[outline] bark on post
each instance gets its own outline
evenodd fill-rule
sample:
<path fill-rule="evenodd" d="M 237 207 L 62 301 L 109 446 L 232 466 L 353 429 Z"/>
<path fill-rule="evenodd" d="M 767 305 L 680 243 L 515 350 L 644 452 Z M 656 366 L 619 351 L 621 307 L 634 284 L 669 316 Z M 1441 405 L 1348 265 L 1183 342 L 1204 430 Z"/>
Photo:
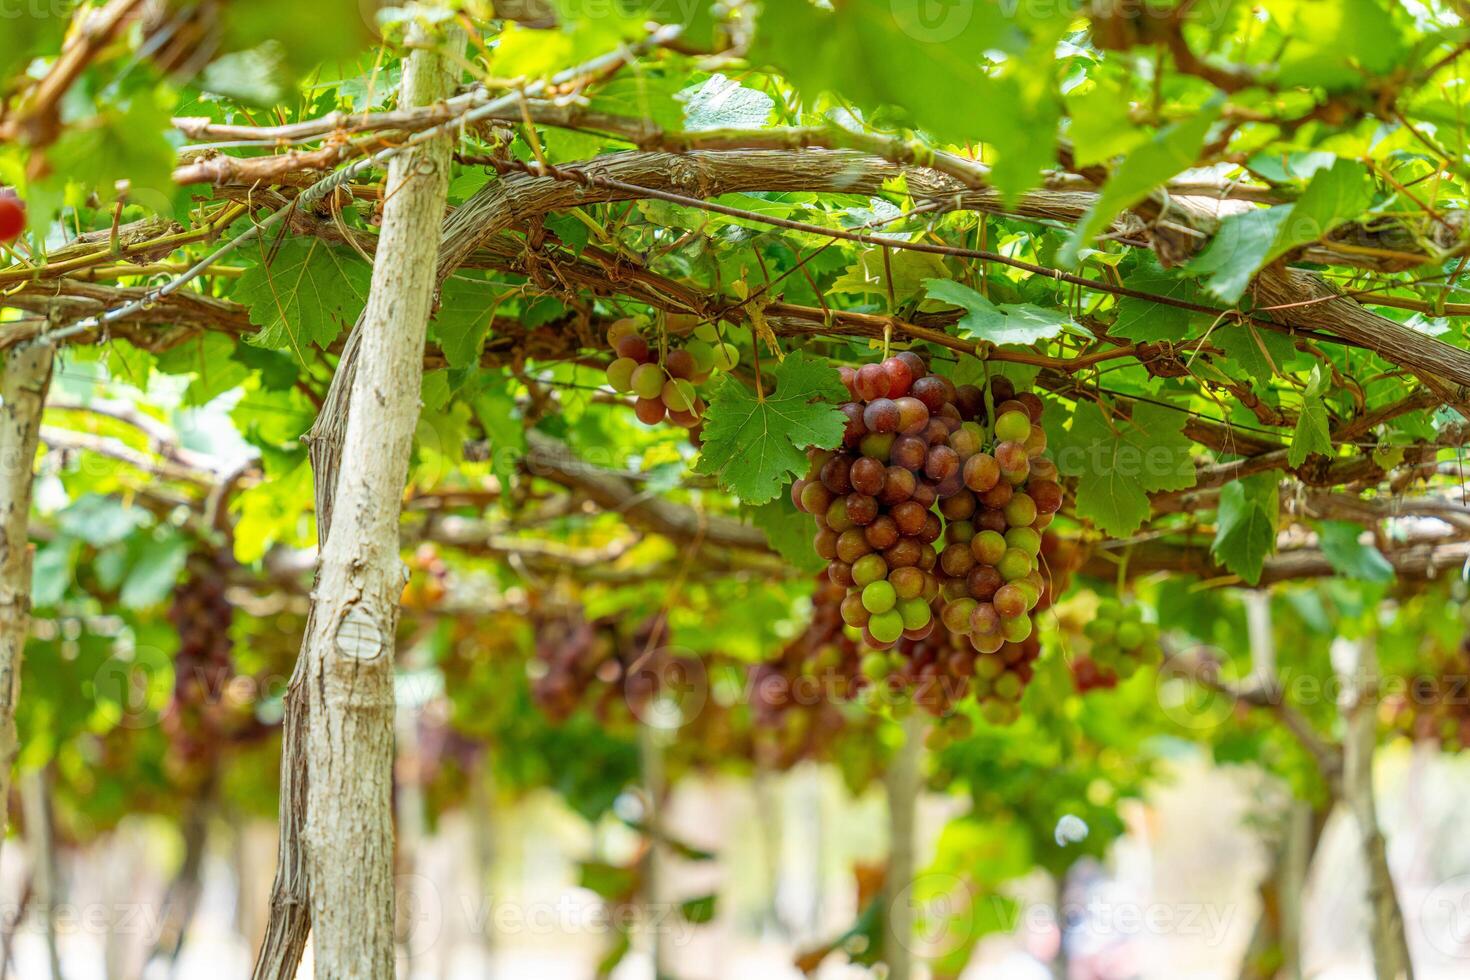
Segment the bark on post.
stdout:
<path fill-rule="evenodd" d="M 920 780 L 920 763 L 926 720 L 919 708 L 911 706 L 902 723 L 904 742 L 890 761 L 885 776 L 889 816 L 890 853 L 884 886 L 884 960 L 889 967 L 888 980 L 909 980 L 913 973 L 914 911 L 912 887 L 916 872 L 915 830 Z"/>
<path fill-rule="evenodd" d="M 436 278 L 436 250 L 447 193 L 452 139 L 444 137 L 420 145 L 391 161 L 385 186 L 385 207 L 370 294 L 361 324 L 360 353 L 351 386 L 342 453 L 345 465 L 336 482 L 332 524 L 321 555 L 316 608 L 306 645 L 306 680 L 313 696 L 305 731 L 310 770 L 306 791 L 305 835 L 316 975 L 320 980 L 394 976 L 393 834 L 391 800 L 393 752 L 393 640 L 404 579 L 399 554 L 400 505 L 419 411 L 423 348 Z M 409 36 L 415 49 L 406 61 L 400 101 L 403 106 L 430 104 L 448 94 L 454 80 L 421 24 Z M 463 37 L 451 30 L 446 45 Z"/>
<path fill-rule="evenodd" d="M 1353 814 L 1358 825 L 1368 877 L 1369 932 L 1376 977 L 1382 980 L 1412 980 L 1413 973 L 1401 909 L 1387 860 L 1386 843 L 1377 819 L 1373 782 L 1373 764 L 1377 735 L 1376 703 L 1380 681 L 1375 641 L 1370 635 L 1352 644 L 1352 667 L 1342 707 L 1346 728 L 1341 797 Z"/>
<path fill-rule="evenodd" d="M 41 418 L 52 372 L 54 348 L 45 341 L 14 349 L 6 360 L 3 382 L 0 386 L 0 514 L 0 841 L 6 833 L 10 775 L 18 750 L 14 718 L 24 646 L 29 632 L 32 554 L 28 538 L 33 466 L 38 446 Z"/>

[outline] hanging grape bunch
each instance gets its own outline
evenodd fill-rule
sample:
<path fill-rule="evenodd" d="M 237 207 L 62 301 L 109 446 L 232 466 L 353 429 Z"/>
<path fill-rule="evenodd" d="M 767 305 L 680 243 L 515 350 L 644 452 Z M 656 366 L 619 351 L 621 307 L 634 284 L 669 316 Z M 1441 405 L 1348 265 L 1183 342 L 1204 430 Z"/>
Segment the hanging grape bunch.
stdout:
<path fill-rule="evenodd" d="M 643 424 L 654 425 L 666 420 L 687 430 L 698 426 L 706 407 L 695 387 L 708 380 L 713 371 L 731 371 L 738 363 L 738 351 L 732 344 L 722 343 L 714 324 L 705 323 L 695 326 L 693 317 L 671 314 L 666 319 L 665 339 L 662 352 L 640 332 L 640 321 L 631 317 L 615 321 L 608 330 L 607 340 L 616 357 L 606 370 L 607 382 L 618 393 L 635 395 L 634 413 Z M 694 334 L 675 347 L 672 333 L 691 328 Z"/>
<path fill-rule="evenodd" d="M 817 520 L 816 552 L 828 561 L 831 580 L 849 590 L 842 616 L 874 650 L 890 649 L 902 639 L 922 640 L 934 629 L 935 607 L 948 632 L 967 637 L 974 651 L 988 655 L 1032 635 L 1031 617 L 1046 587 L 1038 563 L 1042 532 L 1063 502 L 1055 465 L 1044 455 L 1046 436 L 1038 424 L 1044 404 L 1032 393 L 1017 394 L 1007 378 L 992 379 L 987 392 L 973 385 L 956 386 L 942 375 L 930 373 L 920 356 L 904 351 L 879 363 L 841 371 L 853 400 L 840 406 L 848 421 L 841 449 L 813 453 L 811 471 L 792 487 L 793 501 Z"/>
<path fill-rule="evenodd" d="M 1158 665 L 1163 659 L 1159 627 L 1155 624 L 1144 621 L 1141 606 L 1103 597 L 1081 630 L 1086 642 L 1086 649 L 1075 658 L 1072 664 L 1074 683 L 1080 694 L 1096 689 L 1112 689 L 1119 681 L 1130 679 L 1141 667 Z"/>
<path fill-rule="evenodd" d="M 181 779 L 202 780 L 212 771 L 217 751 L 243 719 L 234 716 L 249 713 L 249 707 L 230 704 L 226 689 L 236 674 L 230 632 L 235 610 L 225 594 L 229 571 L 234 561 L 227 547 L 198 550 L 188 556 L 186 577 L 175 593 L 167 615 L 180 639 L 174 658 L 174 690 L 163 722 L 170 746 L 168 763 Z"/>

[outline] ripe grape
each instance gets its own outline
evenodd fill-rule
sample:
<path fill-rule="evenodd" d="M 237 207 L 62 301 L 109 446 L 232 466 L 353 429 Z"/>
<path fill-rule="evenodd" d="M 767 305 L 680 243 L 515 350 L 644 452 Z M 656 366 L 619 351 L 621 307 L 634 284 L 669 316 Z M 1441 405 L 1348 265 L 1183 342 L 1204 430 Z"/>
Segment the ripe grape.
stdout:
<path fill-rule="evenodd" d="M 24 205 L 12 190 L 0 191 L 0 243 L 9 244 L 17 240 L 26 227 L 26 213 Z"/>
<path fill-rule="evenodd" d="M 857 372 L 853 389 L 858 397 L 865 401 L 871 402 L 887 397 L 889 386 L 889 378 L 882 364 L 867 364 L 860 368 Z"/>
<path fill-rule="evenodd" d="M 924 471 L 929 478 L 936 481 L 942 481 L 958 470 L 960 464 L 958 454 L 950 447 L 941 445 L 932 447 L 929 452 L 925 462 Z"/>
<path fill-rule="evenodd" d="M 882 362 L 881 368 L 887 383 L 886 389 L 882 394 L 895 399 L 905 394 L 909 389 L 914 379 L 913 371 L 908 362 L 899 356 L 893 356 Z"/>
<path fill-rule="evenodd" d="M 639 421 L 647 425 L 655 425 L 664 420 L 666 412 L 664 403 L 656 398 L 640 398 L 635 403 L 635 414 Z"/>
<path fill-rule="evenodd" d="M 885 397 L 869 402 L 864 411 L 863 419 L 868 431 L 878 433 L 895 433 L 899 429 L 900 413 L 897 404 L 892 400 Z"/>

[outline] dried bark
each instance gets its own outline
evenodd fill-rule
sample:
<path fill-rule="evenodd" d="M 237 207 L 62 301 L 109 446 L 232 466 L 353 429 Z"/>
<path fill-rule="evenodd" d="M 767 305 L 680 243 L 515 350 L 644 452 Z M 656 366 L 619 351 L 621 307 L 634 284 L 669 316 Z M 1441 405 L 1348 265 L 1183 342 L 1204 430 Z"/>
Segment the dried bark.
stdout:
<path fill-rule="evenodd" d="M 13 715 L 18 695 L 22 659 L 30 622 L 32 550 L 27 536 L 32 486 L 32 469 L 39 443 L 43 408 L 52 373 L 54 348 L 45 342 L 14 349 L 7 359 L 0 394 L 4 404 L 0 404 L 0 840 L 5 831 L 11 772 L 19 748 Z"/>

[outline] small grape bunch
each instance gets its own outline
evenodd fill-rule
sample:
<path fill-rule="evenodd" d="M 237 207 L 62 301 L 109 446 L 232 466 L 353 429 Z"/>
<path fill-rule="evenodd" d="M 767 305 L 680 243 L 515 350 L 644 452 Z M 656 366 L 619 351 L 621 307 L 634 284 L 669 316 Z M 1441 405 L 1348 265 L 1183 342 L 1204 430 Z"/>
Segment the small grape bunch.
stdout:
<path fill-rule="evenodd" d="M 688 430 L 698 426 L 706 406 L 695 387 L 706 382 L 714 371 L 731 371 L 738 363 L 738 350 L 731 344 L 721 342 L 714 326 L 708 323 L 693 326 L 693 335 L 679 346 L 668 345 L 660 361 L 658 352 L 640 332 L 640 320 L 623 317 L 609 327 L 606 340 L 617 356 L 606 370 L 607 382 L 618 393 L 635 395 L 634 413 L 643 424 L 655 425 L 665 420 Z M 671 341 L 676 331 L 689 329 L 694 318 L 670 314 L 665 322 Z"/>
<path fill-rule="evenodd" d="M 1092 618 L 1082 628 L 1089 645 L 1085 658 L 1092 666 L 1081 671 L 1083 675 L 1097 674 L 1097 681 L 1088 684 L 1086 689 L 1109 688 L 1130 678 L 1144 666 L 1156 666 L 1164 660 L 1159 627 L 1155 624 L 1144 620 L 1142 608 L 1136 604 L 1126 604 L 1114 599 L 1101 599 Z M 1079 672 L 1079 664 L 1074 663 L 1073 672 L 1080 693 L 1085 693 Z"/>

